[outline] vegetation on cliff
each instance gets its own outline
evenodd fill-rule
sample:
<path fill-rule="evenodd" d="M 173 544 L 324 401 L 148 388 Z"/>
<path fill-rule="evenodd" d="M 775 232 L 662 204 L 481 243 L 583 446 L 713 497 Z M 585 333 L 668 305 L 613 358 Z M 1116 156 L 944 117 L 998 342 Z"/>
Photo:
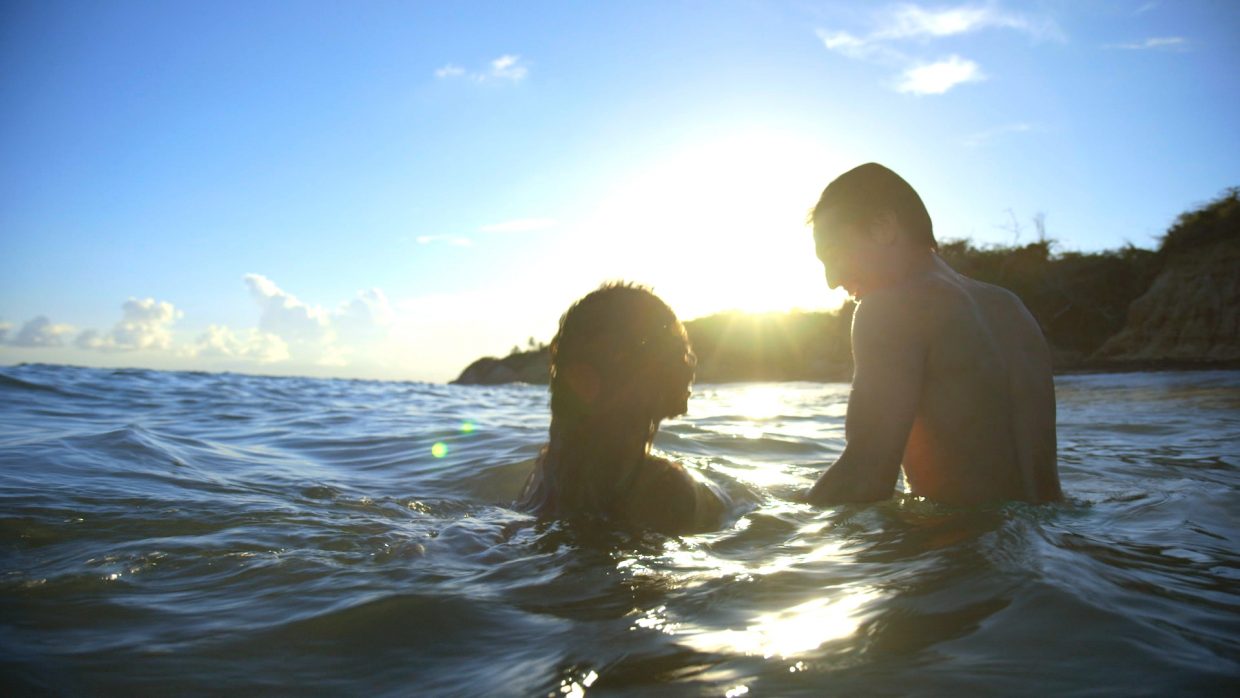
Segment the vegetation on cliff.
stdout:
<path fill-rule="evenodd" d="M 1240 187 L 1231 187 L 1217 199 L 1197 209 L 1181 214 L 1162 239 L 1158 253 L 1164 260 L 1182 252 L 1211 247 L 1217 243 L 1240 244 Z"/>
<path fill-rule="evenodd" d="M 1139 361 L 1199 362 L 1240 361 L 1240 188 L 1232 188 L 1212 202 L 1181 215 L 1153 251 L 1133 246 L 1098 252 L 1057 251 L 1055 241 L 1040 234 L 1037 241 L 1026 244 L 978 246 L 965 239 L 941 242 L 939 253 L 955 270 L 976 279 L 1001 286 L 1017 293 L 1040 324 L 1054 352 L 1057 369 L 1101 367 L 1110 362 Z M 850 302 L 837 312 L 800 312 L 763 314 L 721 313 L 684 323 L 699 361 L 697 374 L 699 382 L 795 380 L 846 380 L 851 373 L 850 326 L 853 307 Z M 547 382 L 548 351 L 542 346 L 523 352 L 515 349 L 506 359 L 486 358 L 473 363 L 456 383 Z"/>
<path fill-rule="evenodd" d="M 524 352 L 517 347 L 505 358 L 484 357 L 474 361 L 451 383 L 471 385 L 493 385 L 517 382 L 536 384 L 549 384 L 549 365 L 550 353 L 547 345 L 538 345 Z"/>
<path fill-rule="evenodd" d="M 854 305 L 850 301 L 837 312 L 802 312 L 751 314 L 732 312 L 713 315 L 684 323 L 698 360 L 697 380 L 703 382 L 812 380 L 846 380 L 851 374 L 850 324 Z"/>
<path fill-rule="evenodd" d="M 940 254 L 953 268 L 969 277 L 1006 288 L 1019 296 L 1037 320 L 1055 353 L 1056 364 L 1060 366 L 1075 364 L 1092 355 L 1104 342 L 1124 325 L 1128 307 L 1149 285 L 1157 270 L 1158 260 L 1155 252 L 1129 245 L 1121 249 L 1090 253 L 1053 251 L 1053 241 L 1042 240 L 1021 246 L 995 246 L 979 248 L 964 240 L 941 244 Z"/>
<path fill-rule="evenodd" d="M 1158 252 L 1160 269 L 1149 289 L 1130 305 L 1126 325 L 1096 353 L 1100 359 L 1121 362 L 1145 362 L 1185 364 L 1218 363 L 1234 364 L 1240 362 L 1240 189 L 1233 188 L 1209 205 L 1181 215 L 1163 238 Z"/>

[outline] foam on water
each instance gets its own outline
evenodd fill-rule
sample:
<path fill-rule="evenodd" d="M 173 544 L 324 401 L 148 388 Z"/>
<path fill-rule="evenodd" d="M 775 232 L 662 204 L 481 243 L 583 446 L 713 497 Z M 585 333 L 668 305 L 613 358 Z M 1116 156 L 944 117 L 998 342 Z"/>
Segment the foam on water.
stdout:
<path fill-rule="evenodd" d="M 36 692 L 84 694 L 255 691 L 305 694 L 726 695 L 985 694 L 1234 692 L 1240 685 L 1240 555 L 1236 550 L 1240 452 L 1240 372 L 1076 376 L 1058 379 L 1061 472 L 1068 502 L 954 511 L 901 495 L 879 505 L 815 509 L 792 501 L 842 449 L 846 384 L 760 384 L 698 387 L 688 417 L 666 424 L 656 443 L 728 489 L 738 506 L 725 529 L 684 539 L 535 520 L 507 507 L 546 434 L 546 389 L 527 386 L 473 387 L 21 365 L 0 370 L 0 673 L 6 694 Z"/>

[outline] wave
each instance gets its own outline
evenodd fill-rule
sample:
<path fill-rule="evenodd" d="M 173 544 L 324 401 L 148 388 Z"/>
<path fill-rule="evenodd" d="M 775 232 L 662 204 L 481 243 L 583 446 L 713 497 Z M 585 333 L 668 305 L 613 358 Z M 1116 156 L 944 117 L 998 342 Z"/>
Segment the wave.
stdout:
<path fill-rule="evenodd" d="M 1229 408 L 1240 394 L 1240 373 L 1088 376 L 1059 379 L 1062 478 L 1070 497 L 1065 503 L 952 509 L 900 494 L 881 504 L 818 509 L 793 501 L 840 449 L 847 385 L 712 386 L 695 394 L 688 417 L 668 422 L 655 445 L 733 493 L 739 507 L 721 531 L 679 538 L 611 528 L 602 522 L 539 521 L 509 506 L 546 436 L 546 389 L 516 386 L 489 389 L 211 374 L 22 366 L 0 373 L 0 388 L 13 397 L 0 412 L 0 616 L 0 680 L 11 693 L 275 692 L 292 693 L 725 693 L 743 685 L 755 694 L 981 693 L 1078 692 L 1152 693 L 1223 692 L 1240 677 L 1234 502 L 1240 490 L 1240 421 Z"/>

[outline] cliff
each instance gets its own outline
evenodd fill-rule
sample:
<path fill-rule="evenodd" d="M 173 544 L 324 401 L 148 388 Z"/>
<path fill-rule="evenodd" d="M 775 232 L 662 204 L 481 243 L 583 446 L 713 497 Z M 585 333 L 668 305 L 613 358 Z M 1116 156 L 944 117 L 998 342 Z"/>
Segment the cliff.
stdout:
<path fill-rule="evenodd" d="M 1130 305 L 1125 326 L 1101 347 L 1095 358 L 1116 362 L 1149 362 L 1212 363 L 1240 361 L 1240 201 L 1234 188 L 1225 196 L 1206 207 L 1182 216 L 1164 238 L 1159 253 L 1163 260 L 1161 269 L 1148 290 Z"/>
<path fill-rule="evenodd" d="M 493 385 L 517 382 L 536 384 L 549 384 L 549 348 L 543 347 L 529 351 L 515 351 L 505 358 L 483 357 L 470 364 L 452 384 L 477 385 Z"/>

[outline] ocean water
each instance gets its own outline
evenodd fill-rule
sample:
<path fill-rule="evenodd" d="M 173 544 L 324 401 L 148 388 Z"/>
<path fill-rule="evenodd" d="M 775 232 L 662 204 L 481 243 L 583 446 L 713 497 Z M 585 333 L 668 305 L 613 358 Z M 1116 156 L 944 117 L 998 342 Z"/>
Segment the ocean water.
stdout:
<path fill-rule="evenodd" d="M 791 501 L 842 449 L 847 384 L 698 385 L 687 417 L 664 424 L 655 446 L 695 467 L 729 491 L 738 504 L 728 524 L 718 532 L 679 538 L 536 520 L 507 506 L 544 438 L 548 419 L 545 387 L 476 387 L 24 365 L 0 368 L 0 687 L 4 694 L 137 695 L 236 694 L 333 695 L 1099 695 L 1240 694 L 1240 371 L 1067 376 L 1057 379 L 1061 472 L 1067 502 L 955 511 L 902 495 L 876 505 L 816 509 Z"/>

